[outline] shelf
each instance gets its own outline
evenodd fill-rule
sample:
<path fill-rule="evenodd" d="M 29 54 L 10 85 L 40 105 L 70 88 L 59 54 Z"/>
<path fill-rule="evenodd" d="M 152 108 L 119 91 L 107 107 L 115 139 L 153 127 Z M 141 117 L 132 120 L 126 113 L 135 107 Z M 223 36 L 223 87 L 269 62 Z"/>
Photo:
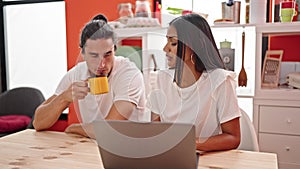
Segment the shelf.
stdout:
<path fill-rule="evenodd" d="M 249 27 L 253 27 L 256 25 L 254 24 L 239 24 L 225 23 L 221 23 L 217 24 L 211 25 L 211 28 L 240 28 Z"/>
<path fill-rule="evenodd" d="M 279 159 L 279 164 L 287 164 L 287 160 L 294 159 L 295 153 L 300 149 L 294 149 L 294 143 L 298 143 L 299 137 L 290 131 L 298 131 L 297 119 L 299 119 L 300 89 L 296 89 L 286 85 L 270 88 L 261 86 L 262 76 L 262 64 L 264 61 L 266 50 L 272 49 L 275 50 L 285 50 L 287 53 L 292 51 L 293 58 L 297 58 L 300 54 L 298 51 L 298 42 L 293 40 L 294 45 L 290 45 L 290 41 L 285 41 L 286 37 L 290 38 L 289 35 L 298 35 L 294 37 L 300 36 L 300 22 L 283 23 L 277 22 L 279 23 L 269 23 L 258 25 L 256 25 L 256 51 L 255 64 L 257 67 L 255 70 L 255 92 L 253 102 L 253 122 L 259 141 L 259 145 L 262 151 L 269 151 L 276 152 L 280 158 Z M 289 63 L 289 69 L 286 69 L 278 78 L 285 80 L 286 75 L 289 71 L 293 72 L 298 70 L 292 68 Z M 294 163 L 287 168 L 297 168 L 298 164 Z M 284 151 L 286 147 L 292 147 L 293 149 Z M 289 62 L 290 60 L 286 58 L 285 62 Z M 274 143 L 275 138 L 279 144 Z M 299 62 L 297 59 L 292 62 Z M 274 47 L 274 43 L 278 44 Z M 283 66 L 282 65 L 280 69 L 281 71 Z M 289 45 L 289 48 L 285 47 Z M 282 84 L 285 82 L 279 82 Z"/>
<path fill-rule="evenodd" d="M 300 32 L 300 21 L 298 22 L 283 23 L 279 22 L 273 23 L 255 24 L 229 24 L 223 23 L 225 24 L 219 24 L 211 25 L 211 28 L 241 28 L 252 27 L 256 27 L 257 31 L 257 32 L 274 33 L 281 33 L 279 32 L 285 33 L 283 32 L 289 33 L 296 32 Z"/>
<path fill-rule="evenodd" d="M 262 47 L 263 46 L 262 37 L 270 37 L 270 35 L 275 36 L 299 35 L 300 35 L 300 22 L 283 23 L 277 22 L 279 23 L 268 23 L 256 26 L 256 62 L 256 66 L 260 66 L 255 70 L 256 79 L 255 80 L 255 93 L 254 98 L 257 99 L 269 100 L 296 101 L 300 101 L 300 90 L 298 89 L 294 89 L 287 87 L 269 88 L 265 88 L 261 87 L 261 75 L 262 69 L 261 71 L 260 65 L 262 65 L 263 61 L 263 53 L 264 51 Z"/>
<path fill-rule="evenodd" d="M 287 33 L 289 34 L 294 33 L 300 33 L 300 22 L 282 23 L 279 22 L 275 23 L 269 23 L 258 25 L 256 25 L 256 31 L 259 33 L 270 33 L 268 34 L 276 33 L 274 34 Z"/>
<path fill-rule="evenodd" d="M 282 100 L 296 100 L 300 101 L 300 89 L 294 89 L 282 88 L 270 89 L 262 88 L 256 92 L 255 97 L 255 98 L 260 99 L 265 99 Z"/>
<path fill-rule="evenodd" d="M 167 29 L 166 27 L 135 27 L 133 28 L 121 28 L 115 29 L 116 35 L 117 33 L 118 38 L 126 38 L 141 37 L 147 34 L 155 34 L 160 35 L 164 37 L 165 37 L 166 34 L 165 33 Z"/>

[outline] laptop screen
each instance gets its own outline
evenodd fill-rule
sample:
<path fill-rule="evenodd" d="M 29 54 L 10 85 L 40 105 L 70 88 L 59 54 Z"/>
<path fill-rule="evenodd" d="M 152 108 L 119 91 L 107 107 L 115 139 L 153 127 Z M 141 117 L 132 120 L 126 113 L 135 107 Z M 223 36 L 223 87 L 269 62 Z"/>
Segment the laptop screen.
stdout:
<path fill-rule="evenodd" d="M 195 137 L 195 128 L 192 124 L 172 123 L 153 122 L 149 123 L 140 123 L 128 121 L 95 121 L 93 124 L 96 137 L 103 164 L 106 169 L 112 169 L 116 168 L 129 169 L 137 168 L 142 169 L 151 169 L 155 168 L 158 169 L 162 168 L 164 169 L 168 168 L 177 169 L 193 169 L 197 168 L 195 148 L 196 150 Z"/>

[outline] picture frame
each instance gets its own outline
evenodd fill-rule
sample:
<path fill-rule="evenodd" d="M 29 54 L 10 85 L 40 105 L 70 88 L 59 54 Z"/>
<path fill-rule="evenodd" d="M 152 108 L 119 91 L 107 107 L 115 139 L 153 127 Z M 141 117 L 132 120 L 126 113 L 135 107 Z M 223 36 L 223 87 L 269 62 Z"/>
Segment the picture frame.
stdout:
<path fill-rule="evenodd" d="M 263 69 L 261 77 L 261 86 L 264 87 L 270 88 L 274 88 L 278 87 L 279 79 L 280 67 L 282 59 L 283 54 L 283 50 L 267 50 L 265 54 L 264 62 L 263 65 Z"/>

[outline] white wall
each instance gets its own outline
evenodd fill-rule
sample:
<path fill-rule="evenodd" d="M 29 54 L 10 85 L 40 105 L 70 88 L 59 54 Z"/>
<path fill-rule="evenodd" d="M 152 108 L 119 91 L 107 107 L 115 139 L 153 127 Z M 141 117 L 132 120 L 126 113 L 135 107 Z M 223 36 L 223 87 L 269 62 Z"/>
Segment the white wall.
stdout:
<path fill-rule="evenodd" d="M 59 2 L 39 3 L 30 4 L 10 5 L 4 6 L 4 21 L 6 57 L 8 89 L 22 86 L 35 87 L 41 90 L 45 97 L 47 98 L 53 94 L 60 80 L 67 70 L 66 38 L 65 4 L 64 0 Z"/>

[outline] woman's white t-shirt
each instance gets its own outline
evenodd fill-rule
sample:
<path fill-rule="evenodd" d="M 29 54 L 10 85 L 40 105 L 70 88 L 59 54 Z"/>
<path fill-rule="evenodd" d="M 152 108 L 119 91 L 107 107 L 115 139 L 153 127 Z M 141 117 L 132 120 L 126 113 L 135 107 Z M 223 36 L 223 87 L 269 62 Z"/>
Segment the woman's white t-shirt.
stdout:
<path fill-rule="evenodd" d="M 235 118 L 240 116 L 240 111 L 237 100 L 236 91 L 235 92 L 236 86 L 235 73 L 221 69 L 217 69 L 207 72 L 203 72 L 200 78 L 192 85 L 186 88 L 180 88 L 173 80 L 174 74 L 174 70 L 159 71 L 157 79 L 157 89 L 151 91 L 148 96 L 147 107 L 152 112 L 160 115 L 161 122 L 170 122 L 191 123 L 195 125 L 196 129 L 196 137 L 209 137 L 221 133 L 220 125 Z"/>
<path fill-rule="evenodd" d="M 145 113 L 145 90 L 143 78 L 141 71 L 131 62 L 126 58 L 119 56 L 115 56 L 113 68 L 108 78 L 109 88 L 109 92 L 105 94 L 95 95 L 89 94 L 83 99 L 78 101 L 81 118 L 83 123 L 89 123 L 95 120 L 104 119 L 108 114 L 110 109 L 115 101 L 120 101 L 120 100 L 132 102 L 136 105 L 136 109 L 129 118 L 129 120 L 136 121 L 150 121 L 150 115 Z M 64 91 L 74 82 L 87 80 L 90 76 L 86 62 L 80 62 L 70 70 L 67 73 L 63 78 L 57 88 L 55 94 L 58 95 Z M 118 112 L 122 114 L 122 109 Z"/>

